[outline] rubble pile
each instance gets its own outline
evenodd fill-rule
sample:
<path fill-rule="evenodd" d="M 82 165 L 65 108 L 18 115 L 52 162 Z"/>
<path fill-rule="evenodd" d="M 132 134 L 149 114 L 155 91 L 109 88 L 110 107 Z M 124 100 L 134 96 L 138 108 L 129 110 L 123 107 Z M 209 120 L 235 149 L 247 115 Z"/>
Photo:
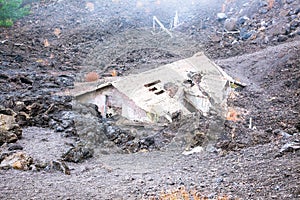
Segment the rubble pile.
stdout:
<path fill-rule="evenodd" d="M 27 23 L 25 19 L 14 26 L 21 31 L 13 35 L 13 29 L 4 29 L 0 39 L 0 92 L 0 115 L 1 119 L 0 145 L 17 142 L 21 137 L 22 127 L 35 126 L 54 129 L 60 136 L 72 138 L 75 142 L 70 150 L 64 153 L 63 159 L 67 161 L 79 162 L 98 153 L 133 152 L 145 151 L 168 148 L 174 145 L 189 149 L 201 145 L 208 145 L 210 141 L 216 139 L 215 131 L 222 135 L 218 147 L 231 149 L 270 141 L 269 133 L 279 128 L 291 134 L 296 132 L 297 119 L 294 112 L 287 120 L 282 119 L 287 115 L 279 110 L 284 108 L 283 102 L 284 97 L 277 98 L 270 96 L 270 100 L 265 106 L 249 103 L 249 99 L 256 98 L 262 93 L 245 88 L 240 94 L 240 99 L 231 104 L 246 104 L 256 108 L 266 108 L 274 104 L 273 109 L 280 116 L 281 124 L 271 114 L 255 118 L 261 114 L 260 110 L 251 113 L 260 131 L 248 130 L 249 115 L 241 122 L 224 121 L 212 111 L 206 116 L 197 113 L 191 118 L 182 118 L 169 124 L 150 127 L 146 124 L 133 126 L 121 124 L 114 118 L 104 120 L 94 104 L 81 104 L 72 102 L 72 97 L 68 96 L 68 91 L 74 87 L 74 81 L 94 81 L 107 76 L 122 76 L 134 72 L 139 72 L 191 56 L 200 49 L 214 59 L 249 53 L 269 46 L 296 40 L 300 37 L 300 9 L 297 0 L 268 1 L 266 0 L 216 1 L 213 7 L 210 3 L 188 2 L 177 15 L 181 23 L 172 30 L 174 38 L 161 32 L 153 32 L 151 24 L 154 15 L 166 25 L 175 15 L 172 5 L 168 4 L 167 9 L 157 9 L 158 4 L 146 3 L 142 6 L 138 6 L 132 1 L 129 9 L 122 11 L 125 17 L 119 18 L 118 12 L 122 10 L 123 3 L 102 1 L 92 9 L 82 8 L 81 4 L 75 1 L 57 1 L 49 2 L 49 7 L 60 5 L 57 13 L 70 6 L 71 10 L 65 11 L 61 18 L 57 18 L 45 7 L 34 7 L 36 13 L 31 16 L 32 20 Z M 284 55 L 277 54 L 285 62 L 285 67 L 276 65 L 277 71 L 268 75 L 260 83 L 266 91 L 269 85 L 275 85 L 281 77 L 275 74 L 284 75 L 282 87 L 289 94 L 298 89 L 298 61 L 294 61 L 294 57 L 286 60 Z M 108 12 L 111 8 L 118 11 L 111 20 L 107 15 L 100 20 L 96 17 L 90 17 L 91 13 L 96 16 L 98 11 Z M 299 103 L 288 100 L 289 107 L 295 109 Z M 231 139 L 232 132 L 243 140 L 238 142 Z M 178 90 L 167 84 L 162 90 Z M 52 20 L 42 18 L 47 11 Z M 191 80 L 187 80 L 187 86 L 195 84 Z M 274 86 L 272 91 L 282 91 Z M 265 126 L 273 123 L 277 122 L 267 129 Z M 278 92 L 270 94 L 274 96 L 279 96 Z M 222 68 L 233 67 L 228 64 Z M 58 24 L 67 24 L 60 28 Z M 293 80 L 287 80 L 291 74 Z M 253 69 L 253 73 L 261 73 Z"/>
<path fill-rule="evenodd" d="M 39 1 L 25 0 L 32 3 L 31 13 L 18 21 L 11 28 L 0 27 L 0 186 L 0 199 L 132 199 L 159 199 L 170 193 L 177 197 L 198 199 L 205 196 L 210 199 L 224 198 L 231 199 L 299 199 L 300 107 L 300 39 L 299 32 L 300 22 L 299 0 L 96 0 L 81 1 L 75 0 L 55 0 Z M 72 93 L 78 84 L 82 87 L 78 91 L 94 100 L 85 102 Z M 207 62 L 190 57 L 201 51 L 208 58 Z M 213 65 L 218 71 L 210 71 L 206 63 Z M 200 72 L 196 68 L 198 64 L 204 68 Z M 178 62 L 178 68 L 174 71 L 174 62 Z"/>
<path fill-rule="evenodd" d="M 211 19 L 205 23 L 209 26 L 213 25 L 218 28 L 211 32 L 207 32 L 208 30 L 205 29 L 197 31 L 201 32 L 205 31 L 209 36 L 211 44 L 207 43 L 207 47 L 211 56 L 216 58 L 232 56 L 233 55 L 240 55 L 243 53 L 248 53 L 245 50 L 253 52 L 257 49 L 271 45 L 275 45 L 298 38 L 300 37 L 300 9 L 298 1 L 284 1 L 286 0 L 275 1 L 271 4 L 266 0 L 257 0 L 253 1 L 227 1 L 223 5 L 223 10 L 216 15 L 214 19 Z M 210 51 L 209 47 L 217 44 L 220 45 L 218 49 L 223 51 Z M 249 48 L 244 48 L 246 46 Z"/>

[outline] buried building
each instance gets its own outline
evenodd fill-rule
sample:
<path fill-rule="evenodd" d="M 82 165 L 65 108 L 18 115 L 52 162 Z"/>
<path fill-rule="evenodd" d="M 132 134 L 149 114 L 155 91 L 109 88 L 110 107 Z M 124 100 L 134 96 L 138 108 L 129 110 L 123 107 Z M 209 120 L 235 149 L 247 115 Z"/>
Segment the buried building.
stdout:
<path fill-rule="evenodd" d="M 144 122 L 162 122 L 167 121 L 171 122 L 174 115 L 179 113 L 186 115 L 196 112 L 201 112 L 206 116 L 211 109 L 216 111 L 220 114 L 225 114 L 227 97 L 229 92 L 230 86 L 229 82 L 232 80 L 225 72 L 202 53 L 198 53 L 191 57 L 144 72 L 124 77 L 119 77 L 114 81 L 100 84 L 89 90 L 79 92 L 75 95 L 77 100 L 83 103 L 91 103 L 96 104 L 103 116 L 108 116 L 118 114 L 130 120 Z"/>

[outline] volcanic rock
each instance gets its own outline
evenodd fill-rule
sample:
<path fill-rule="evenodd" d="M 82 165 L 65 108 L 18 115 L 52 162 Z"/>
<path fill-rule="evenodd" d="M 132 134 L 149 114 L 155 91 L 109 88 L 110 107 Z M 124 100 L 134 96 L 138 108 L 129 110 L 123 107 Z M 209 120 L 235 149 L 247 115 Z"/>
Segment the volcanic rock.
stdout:
<path fill-rule="evenodd" d="M 224 24 L 224 28 L 228 31 L 232 31 L 236 30 L 237 26 L 236 27 L 237 23 L 237 19 L 235 18 L 228 18 L 230 19 L 226 19 Z"/>
<path fill-rule="evenodd" d="M 11 109 L 7 109 L 2 106 L 0 106 L 0 145 L 2 145 L 4 143 L 11 143 L 15 142 L 22 137 L 22 130 L 19 125 L 15 122 L 15 114 Z"/>
<path fill-rule="evenodd" d="M 49 162 L 49 163 L 45 169 L 47 171 L 59 171 L 67 175 L 70 175 L 70 170 L 68 166 L 67 166 L 65 162 L 61 161 L 53 161 Z"/>
<path fill-rule="evenodd" d="M 33 161 L 32 157 L 29 156 L 23 152 L 18 152 L 16 153 L 15 153 L 6 157 L 1 161 L 0 165 L 0 169 L 10 169 L 25 170 L 29 170 L 29 166 L 33 163 Z"/>
<path fill-rule="evenodd" d="M 93 150 L 89 148 L 83 147 L 77 146 L 79 147 L 74 147 L 69 149 L 67 152 L 62 155 L 63 160 L 65 161 L 72 162 L 76 163 L 81 162 L 86 159 L 92 157 L 94 152 L 93 151 Z"/>

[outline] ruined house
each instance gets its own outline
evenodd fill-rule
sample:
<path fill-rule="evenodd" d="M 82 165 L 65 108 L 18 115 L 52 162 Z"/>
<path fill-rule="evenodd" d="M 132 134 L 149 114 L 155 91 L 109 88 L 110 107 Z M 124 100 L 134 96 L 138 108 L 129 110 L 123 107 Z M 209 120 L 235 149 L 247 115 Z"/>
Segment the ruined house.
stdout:
<path fill-rule="evenodd" d="M 197 111 L 201 112 L 206 116 L 211 109 L 218 110 L 220 114 L 226 110 L 226 101 L 229 89 L 231 78 L 225 72 L 202 53 L 198 53 L 192 57 L 174 62 L 148 71 L 123 77 L 119 77 L 117 80 L 98 85 L 90 90 L 82 92 L 76 95 L 77 100 L 84 103 L 91 103 L 96 104 L 103 116 L 106 116 L 118 114 L 130 120 L 144 122 L 149 122 L 172 121 L 172 117 L 177 114 L 187 115 Z"/>

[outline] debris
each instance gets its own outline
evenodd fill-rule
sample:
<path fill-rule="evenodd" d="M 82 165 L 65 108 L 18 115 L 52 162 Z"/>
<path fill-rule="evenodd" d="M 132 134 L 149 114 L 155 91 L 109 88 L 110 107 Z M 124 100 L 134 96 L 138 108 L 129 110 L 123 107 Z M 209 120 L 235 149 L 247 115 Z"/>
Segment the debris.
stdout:
<path fill-rule="evenodd" d="M 156 22 L 160 27 L 163 31 L 165 31 L 169 36 L 170 34 L 171 39 L 173 37 L 172 33 L 167 29 L 165 27 L 158 19 L 156 16 L 153 16 L 153 29 L 155 32 L 156 28 Z"/>
<path fill-rule="evenodd" d="M 247 31 L 243 29 L 241 29 L 240 34 L 241 39 L 243 40 L 247 40 L 253 36 L 256 32 L 257 31 L 251 30 L 252 31 Z"/>
<path fill-rule="evenodd" d="M 290 142 L 286 144 L 281 148 L 279 152 L 281 153 L 286 152 L 292 151 L 296 151 L 300 149 L 300 141 L 292 141 L 294 142 Z"/>
<path fill-rule="evenodd" d="M 8 156 L 1 161 L 0 165 L 0 169 L 10 169 L 25 170 L 29 170 L 29 166 L 33 163 L 33 158 L 27 155 L 23 152 L 18 152 Z"/>
<path fill-rule="evenodd" d="M 217 18 L 219 21 L 226 20 L 227 19 L 227 15 L 224 13 L 217 13 Z"/>
<path fill-rule="evenodd" d="M 179 26 L 179 20 L 178 11 L 176 11 L 173 21 L 172 26 L 171 24 L 171 28 L 175 28 Z"/>
<path fill-rule="evenodd" d="M 269 10 L 265 8 L 261 8 L 259 11 L 260 14 L 265 14 L 269 12 Z"/>
<path fill-rule="evenodd" d="M 218 149 L 213 145 L 215 144 L 210 143 L 208 145 L 207 143 L 205 150 L 208 152 L 213 153 L 217 153 L 218 151 Z"/>
<path fill-rule="evenodd" d="M 8 151 L 22 150 L 23 150 L 23 147 L 19 144 L 14 144 L 10 146 L 9 145 Z"/>
<path fill-rule="evenodd" d="M 237 28 L 237 19 L 235 18 L 228 18 L 230 19 L 226 19 L 224 23 L 224 28 L 228 31 L 235 31 Z"/>
<path fill-rule="evenodd" d="M 70 175 L 70 171 L 69 167 L 65 164 L 65 162 L 57 160 L 55 161 L 53 161 L 49 162 L 49 163 L 45 168 L 46 171 L 59 171 L 67 175 Z"/>
<path fill-rule="evenodd" d="M 204 148 L 200 146 L 198 146 L 189 151 L 185 151 L 181 154 L 186 155 L 190 155 L 195 153 L 199 153 L 204 151 Z"/>
<path fill-rule="evenodd" d="M 244 17 L 240 17 L 237 22 L 239 26 L 240 25 L 243 25 L 246 21 L 250 20 L 250 18 L 246 16 L 242 16 Z"/>
<path fill-rule="evenodd" d="M 283 42 L 287 40 L 288 38 L 288 36 L 284 35 L 279 35 L 277 39 L 278 42 Z"/>
<path fill-rule="evenodd" d="M 249 127 L 247 128 L 252 129 L 253 128 L 252 121 L 252 117 L 250 117 L 249 122 Z"/>
<path fill-rule="evenodd" d="M 151 70 L 135 75 L 120 78 L 113 82 L 107 82 L 87 91 L 80 91 L 79 95 L 74 94 L 77 99 L 83 103 L 92 103 L 97 105 L 101 114 L 105 117 L 107 115 L 121 115 L 126 118 L 133 121 L 148 122 L 172 122 L 172 113 L 181 112 L 184 116 L 196 112 L 201 112 L 206 116 L 211 108 L 215 108 L 221 113 L 225 111 L 228 92 L 230 88 L 229 82 L 234 82 L 234 80 L 210 60 L 202 53 L 198 53 L 192 57 L 185 59 Z"/>
<path fill-rule="evenodd" d="M 63 160 L 65 161 L 72 162 L 76 163 L 81 162 L 84 160 L 93 156 L 93 150 L 85 147 L 71 147 L 67 152 L 62 155 Z"/>
<path fill-rule="evenodd" d="M 273 133 L 279 136 L 284 138 L 285 139 L 292 137 L 293 136 L 289 134 L 282 130 L 278 129 L 277 129 L 273 131 Z"/>

